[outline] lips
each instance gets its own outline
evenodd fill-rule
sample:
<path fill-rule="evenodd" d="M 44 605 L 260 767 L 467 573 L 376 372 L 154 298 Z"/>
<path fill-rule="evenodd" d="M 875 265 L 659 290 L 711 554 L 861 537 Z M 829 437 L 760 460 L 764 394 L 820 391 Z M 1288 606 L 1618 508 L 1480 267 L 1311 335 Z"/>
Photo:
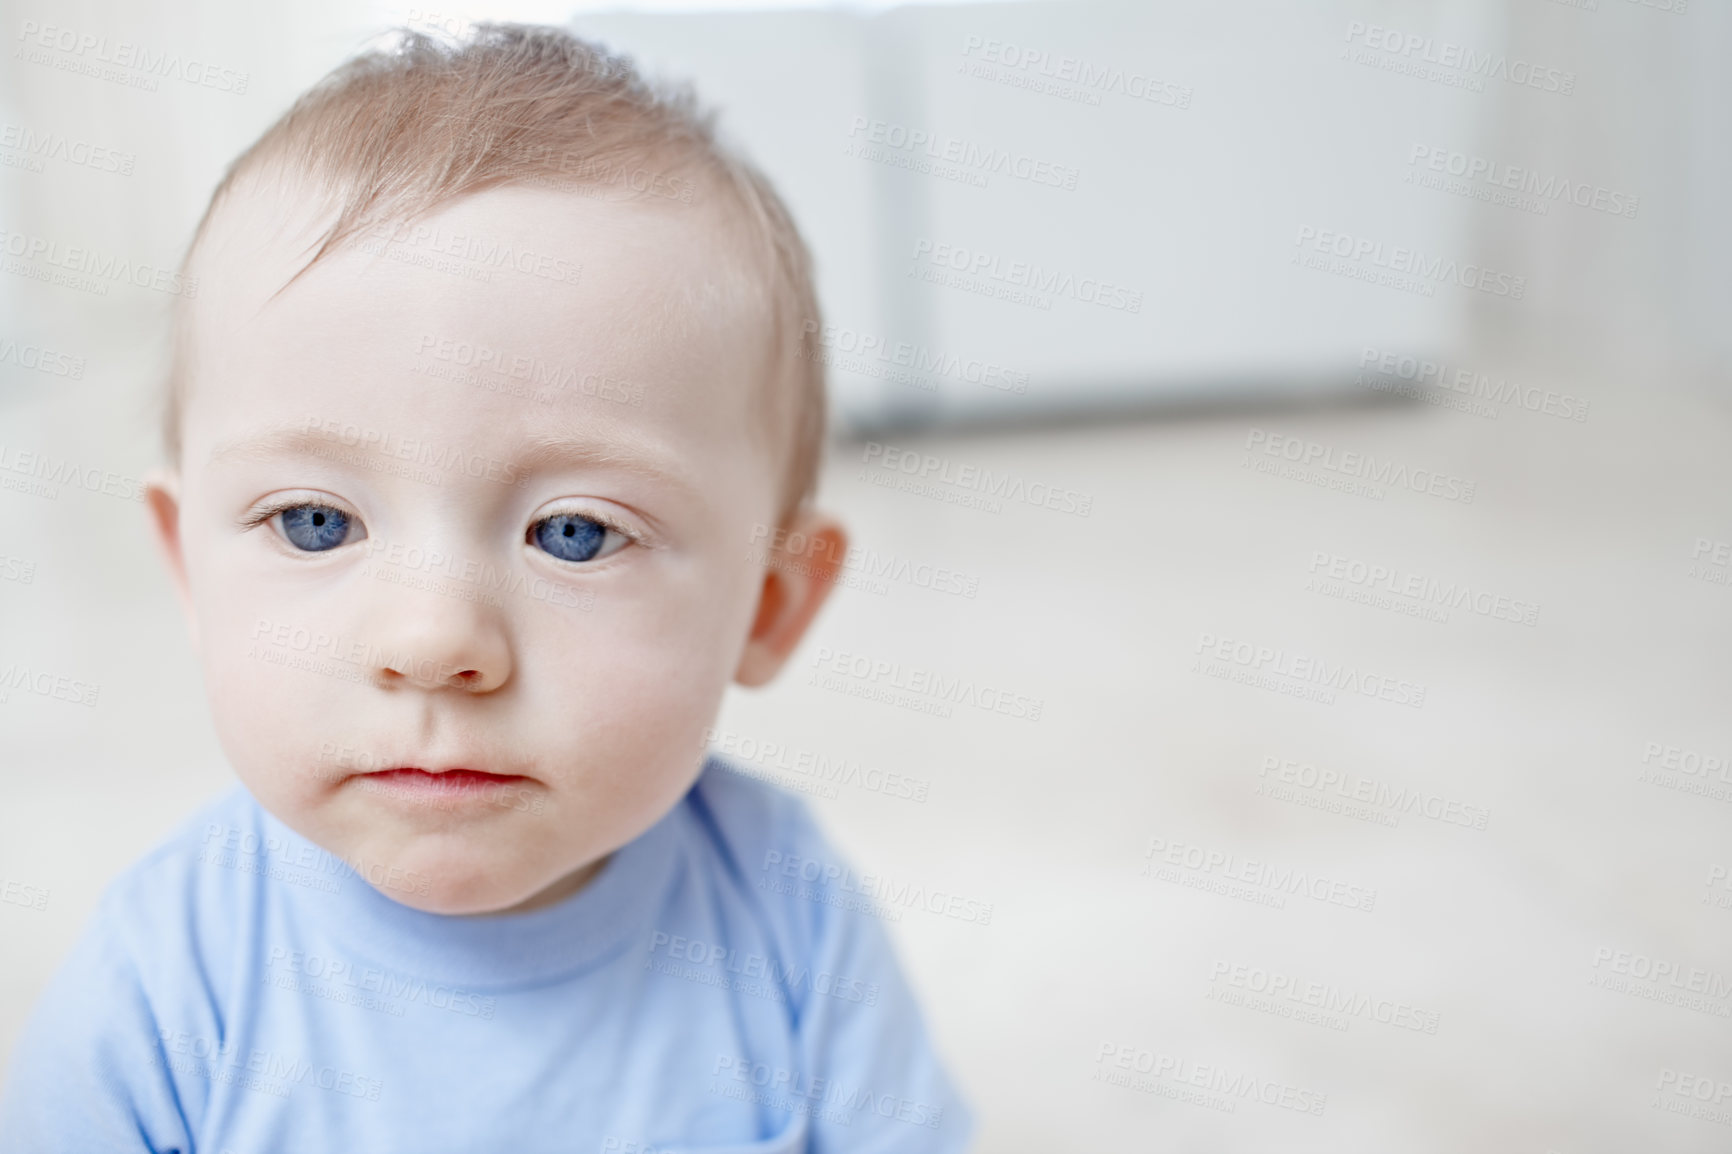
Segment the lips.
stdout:
<path fill-rule="evenodd" d="M 417 767 L 402 767 L 359 775 L 359 779 L 384 788 L 420 793 L 459 794 L 484 791 L 502 786 L 523 784 L 533 780 L 522 775 L 498 774 L 464 767 L 430 770 Z"/>

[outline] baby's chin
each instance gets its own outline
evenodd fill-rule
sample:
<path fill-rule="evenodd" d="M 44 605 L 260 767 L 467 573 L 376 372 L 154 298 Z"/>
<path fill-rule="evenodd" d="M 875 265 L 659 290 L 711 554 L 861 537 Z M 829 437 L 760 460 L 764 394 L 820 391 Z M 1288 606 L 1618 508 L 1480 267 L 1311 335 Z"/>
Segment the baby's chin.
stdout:
<path fill-rule="evenodd" d="M 542 907 L 578 892 L 599 871 L 599 862 L 575 862 L 551 868 L 523 861 L 520 846 L 501 839 L 499 829 L 417 836 L 407 844 L 370 840 L 344 856 L 368 884 L 389 899 L 419 911 L 444 915 L 476 915 L 519 912 Z"/>
<path fill-rule="evenodd" d="M 387 886 L 374 886 L 381 893 L 402 905 L 422 912 L 447 916 L 479 916 L 510 913 L 536 895 L 537 887 L 501 888 L 495 880 L 469 877 L 435 879 L 424 889 L 398 889 Z"/>

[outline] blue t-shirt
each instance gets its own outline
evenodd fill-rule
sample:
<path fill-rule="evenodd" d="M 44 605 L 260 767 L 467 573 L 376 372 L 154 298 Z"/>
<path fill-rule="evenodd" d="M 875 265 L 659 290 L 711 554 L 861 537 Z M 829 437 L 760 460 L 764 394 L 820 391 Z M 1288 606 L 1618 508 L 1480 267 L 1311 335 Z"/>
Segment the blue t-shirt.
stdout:
<path fill-rule="evenodd" d="M 42 996 L 16 1050 L 0 1119 L 0 1152 L 26 1154 L 144 1151 L 220 1154 L 511 1152 L 518 1154 L 620 1154 L 964 1150 L 973 1121 L 939 1063 L 880 921 L 799 800 L 711 761 L 688 795 L 648 831 L 616 852 L 584 890 L 549 907 L 520 914 L 464 917 L 424 913 L 387 898 L 347 865 L 292 831 L 238 786 L 205 808 L 108 888 L 90 926 Z"/>

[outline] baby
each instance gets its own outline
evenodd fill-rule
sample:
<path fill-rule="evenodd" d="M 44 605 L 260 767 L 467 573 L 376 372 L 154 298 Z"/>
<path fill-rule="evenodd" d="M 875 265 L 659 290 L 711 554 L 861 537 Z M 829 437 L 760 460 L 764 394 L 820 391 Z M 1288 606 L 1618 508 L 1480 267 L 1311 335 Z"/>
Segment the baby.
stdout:
<path fill-rule="evenodd" d="M 85 934 L 43 996 L 17 1049 L 0 1121 L 0 1149 L 9 1152 L 386 1152 L 953 1151 L 965 1148 L 973 1122 L 938 1060 L 880 921 L 837 881 L 850 876 L 800 802 L 703 756 L 726 684 L 761 685 L 777 675 L 822 605 L 847 546 L 841 526 L 811 508 L 825 416 L 809 256 L 786 210 L 761 175 L 721 146 L 690 94 L 647 84 L 627 61 L 554 28 L 490 24 L 454 44 L 406 32 L 322 80 L 229 169 L 198 228 L 185 265 L 199 292 L 177 318 L 166 431 L 171 465 L 150 477 L 147 504 L 204 669 L 216 730 L 240 781 L 111 885 Z"/>

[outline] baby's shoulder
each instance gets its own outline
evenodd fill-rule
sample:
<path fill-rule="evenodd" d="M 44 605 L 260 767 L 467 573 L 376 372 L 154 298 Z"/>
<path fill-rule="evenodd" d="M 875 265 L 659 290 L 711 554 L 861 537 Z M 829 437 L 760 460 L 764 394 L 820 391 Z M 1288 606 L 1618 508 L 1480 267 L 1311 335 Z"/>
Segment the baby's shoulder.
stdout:
<path fill-rule="evenodd" d="M 872 900 L 860 891 L 860 876 L 829 841 L 805 800 L 777 785 L 758 778 L 712 755 L 688 798 L 688 804 L 714 856 L 711 867 L 719 875 L 718 884 L 779 928 L 795 949 L 808 950 L 838 929 L 844 911 L 873 912 Z"/>
<path fill-rule="evenodd" d="M 753 775 L 720 755 L 710 754 L 691 790 L 691 799 L 714 823 L 714 833 L 734 846 L 747 847 L 806 833 L 818 833 L 818 826 L 804 800 L 773 783 Z"/>
<path fill-rule="evenodd" d="M 193 812 L 106 886 L 94 915 L 94 928 L 146 967 L 150 959 L 197 950 L 215 921 L 232 927 L 256 894 L 259 871 L 246 869 L 246 860 L 262 856 L 265 836 L 260 808 L 248 792 L 238 783 Z"/>
<path fill-rule="evenodd" d="M 722 853 L 751 877 L 763 870 L 766 856 L 775 861 L 775 855 L 828 850 L 824 837 L 806 801 L 791 792 L 751 774 L 719 756 L 710 755 L 687 800 L 711 840 Z"/>

